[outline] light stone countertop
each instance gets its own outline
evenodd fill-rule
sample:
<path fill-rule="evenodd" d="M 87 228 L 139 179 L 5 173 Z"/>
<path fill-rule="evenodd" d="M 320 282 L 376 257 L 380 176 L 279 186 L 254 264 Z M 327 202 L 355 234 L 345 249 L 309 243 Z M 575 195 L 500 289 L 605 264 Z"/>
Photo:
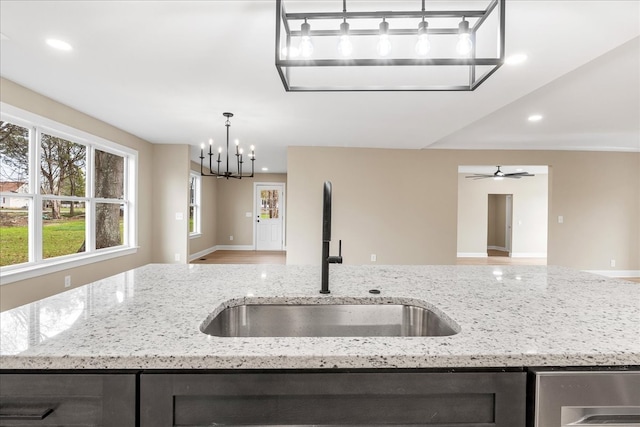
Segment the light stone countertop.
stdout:
<path fill-rule="evenodd" d="M 236 369 L 395 368 L 640 365 L 640 285 L 560 267 L 520 266 L 366 266 L 332 265 L 330 269 L 330 295 L 320 295 L 320 267 L 271 265 L 176 265 L 150 264 L 0 314 L 0 369 Z M 408 302 L 429 308 L 453 322 L 461 330 L 457 335 L 443 337 L 231 338 L 209 336 L 199 331 L 201 323 L 227 306 L 253 302 L 288 303 L 325 303 L 329 300 L 340 302 Z M 367 291 L 375 288 L 382 292 L 373 296 Z"/>

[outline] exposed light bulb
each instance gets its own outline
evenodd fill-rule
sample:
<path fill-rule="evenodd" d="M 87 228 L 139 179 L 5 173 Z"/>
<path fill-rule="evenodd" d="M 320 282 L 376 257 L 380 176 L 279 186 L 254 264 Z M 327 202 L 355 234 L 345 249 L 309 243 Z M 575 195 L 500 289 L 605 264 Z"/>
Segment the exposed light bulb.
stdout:
<path fill-rule="evenodd" d="M 294 58 L 298 57 L 300 53 L 299 49 L 295 46 L 290 46 L 288 49 L 286 45 L 281 49 L 281 53 L 283 57 L 287 57 Z"/>
<path fill-rule="evenodd" d="M 308 58 L 312 56 L 314 49 L 314 47 L 311 41 L 310 34 L 310 27 L 305 18 L 305 22 L 301 26 L 301 39 L 299 47 L 299 52 L 304 58 Z"/>
<path fill-rule="evenodd" d="M 302 57 L 307 58 L 311 57 L 313 53 L 314 49 L 313 45 L 311 42 L 310 37 L 306 36 L 303 36 L 300 43 L 299 48 L 299 53 L 300 53 Z"/>
<path fill-rule="evenodd" d="M 389 55 L 392 47 L 390 42 L 388 33 L 389 25 L 383 17 L 383 22 L 380 23 L 379 30 L 379 35 L 380 33 L 379 40 L 377 46 L 377 51 L 380 56 L 385 57 Z"/>
<path fill-rule="evenodd" d="M 415 46 L 415 51 L 418 56 L 426 56 L 430 50 L 430 42 L 428 36 L 427 30 L 428 24 L 425 20 L 419 23 L 418 32 L 418 39 Z"/>
<path fill-rule="evenodd" d="M 461 34 L 459 35 L 459 39 L 456 46 L 457 53 L 461 55 L 467 55 L 472 51 L 473 47 L 473 45 L 469 34 L 467 33 L 465 34 Z"/>
<path fill-rule="evenodd" d="M 343 57 L 348 57 L 352 54 L 353 50 L 353 46 L 350 39 L 349 34 L 349 25 L 346 21 L 340 24 L 340 28 L 341 34 L 339 38 L 338 46 L 338 50 L 339 54 Z"/>
<path fill-rule="evenodd" d="M 473 45 L 469 31 L 469 23 L 463 18 L 459 25 L 459 39 L 457 43 L 456 48 L 458 54 L 464 56 L 468 55 L 473 49 Z"/>
<path fill-rule="evenodd" d="M 391 51 L 391 43 L 387 34 L 383 34 L 382 36 L 381 34 L 377 45 L 377 51 L 380 56 L 385 57 L 389 55 Z"/>

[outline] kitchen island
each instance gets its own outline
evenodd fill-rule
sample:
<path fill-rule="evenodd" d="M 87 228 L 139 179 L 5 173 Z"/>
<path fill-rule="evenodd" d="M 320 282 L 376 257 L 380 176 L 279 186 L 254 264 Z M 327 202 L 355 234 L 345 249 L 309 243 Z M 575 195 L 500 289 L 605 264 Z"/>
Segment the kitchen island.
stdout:
<path fill-rule="evenodd" d="M 151 264 L 24 306 L 1 313 L 1 363 L 3 369 L 269 369 L 481 367 L 629 365 L 640 365 L 640 285 L 560 267 L 520 266 L 333 266 L 331 272 L 331 295 L 319 295 L 320 271 L 318 267 L 261 265 L 169 265 Z M 338 302 L 411 302 L 431 309 L 458 327 L 458 334 L 441 337 L 316 337 L 238 338 L 214 337 L 200 332 L 201 323 L 227 306 L 249 303 L 325 303 L 331 300 Z M 379 289 L 380 295 L 369 294 L 370 289 Z"/>
<path fill-rule="evenodd" d="M 166 419 L 185 426 L 193 412 L 211 422 L 213 406 L 226 423 L 248 410 L 242 404 L 251 400 L 258 416 L 273 405 L 273 395 L 262 395 L 257 384 L 269 384 L 269 393 L 297 396 L 288 406 L 304 409 L 302 418 L 290 418 L 292 425 L 310 418 L 330 425 L 326 412 L 314 416 L 295 390 L 300 375 L 320 393 L 336 403 L 335 390 L 351 390 L 348 384 L 359 384 L 358 389 L 372 392 L 361 401 L 353 400 L 342 411 L 358 408 L 357 415 L 376 414 L 375 408 L 389 409 L 373 394 L 406 392 L 418 400 L 405 399 L 391 406 L 406 415 L 405 405 L 429 407 L 417 391 L 420 384 L 429 383 L 428 395 L 452 387 L 438 408 L 444 422 L 466 422 L 483 413 L 477 426 L 507 412 L 516 418 L 499 418 L 495 426 L 523 425 L 526 372 L 527 367 L 568 367 L 637 370 L 640 360 L 640 287 L 636 284 L 554 266 L 331 266 L 330 295 L 320 295 L 320 267 L 305 266 L 239 265 L 162 265 L 153 263 L 1 314 L 0 366 L 4 374 L 13 375 L 17 388 L 29 373 L 38 373 L 40 381 L 49 372 L 66 376 L 85 373 L 99 377 L 103 373 L 139 376 L 141 393 L 137 393 L 135 383 L 114 388 L 132 387 L 143 425 L 163 425 Z M 456 335 L 425 337 L 217 337 L 200 332 L 202 324 L 229 306 L 245 304 L 324 304 L 329 303 L 410 304 L 430 309 L 454 327 Z M 223 390 L 241 397 L 216 406 L 201 396 Z M 454 406 L 460 409 L 448 419 L 441 408 Z M 235 389 L 239 383 L 250 384 L 249 391 Z M 284 410 L 273 416 L 276 423 L 287 424 L 280 417 Z M 219 391 L 207 389 L 220 380 Z M 200 389 L 201 401 L 190 395 Z M 490 396 L 479 400 L 468 396 Z"/>

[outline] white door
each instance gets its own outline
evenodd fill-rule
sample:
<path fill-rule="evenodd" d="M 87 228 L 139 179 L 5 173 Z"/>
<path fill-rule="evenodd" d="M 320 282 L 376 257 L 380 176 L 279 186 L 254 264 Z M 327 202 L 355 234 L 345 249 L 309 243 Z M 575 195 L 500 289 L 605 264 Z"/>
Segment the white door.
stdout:
<path fill-rule="evenodd" d="M 284 240 L 283 218 L 284 216 L 284 184 L 264 184 L 256 183 L 255 187 L 256 209 L 255 215 L 256 225 L 256 250 L 283 250 Z"/>
<path fill-rule="evenodd" d="M 513 210 L 512 205 L 512 195 L 506 195 L 505 212 L 505 248 L 509 253 L 510 257 L 512 250 L 512 214 Z"/>

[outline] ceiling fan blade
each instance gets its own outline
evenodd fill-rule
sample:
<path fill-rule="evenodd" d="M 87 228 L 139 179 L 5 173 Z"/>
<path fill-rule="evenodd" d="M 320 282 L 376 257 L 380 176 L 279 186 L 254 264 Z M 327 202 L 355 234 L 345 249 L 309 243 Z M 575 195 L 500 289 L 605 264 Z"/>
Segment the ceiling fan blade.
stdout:
<path fill-rule="evenodd" d="M 466 178 L 479 179 L 490 178 L 494 176 L 492 175 L 480 174 L 477 174 L 468 176 L 464 177 Z"/>
<path fill-rule="evenodd" d="M 511 173 L 505 174 L 505 177 L 514 177 L 531 176 L 536 176 L 527 172 L 518 172 L 516 173 Z"/>

